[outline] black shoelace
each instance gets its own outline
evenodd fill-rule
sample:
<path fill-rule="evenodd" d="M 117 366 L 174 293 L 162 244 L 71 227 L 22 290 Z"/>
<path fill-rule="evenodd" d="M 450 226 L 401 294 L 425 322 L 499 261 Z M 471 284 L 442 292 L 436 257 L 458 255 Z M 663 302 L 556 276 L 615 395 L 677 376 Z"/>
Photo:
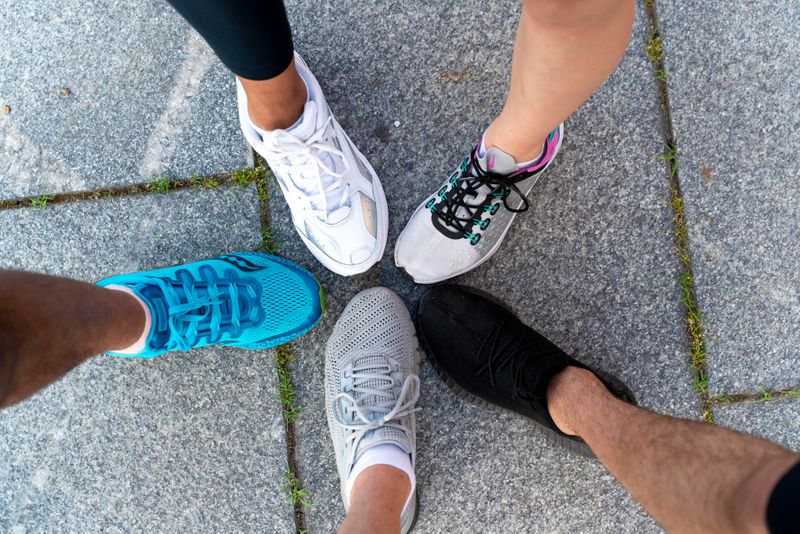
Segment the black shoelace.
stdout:
<path fill-rule="evenodd" d="M 486 349 L 488 356 L 484 365 L 478 368 L 475 372 L 476 377 L 486 373 L 491 386 L 496 386 L 496 376 L 507 366 L 511 366 L 512 388 L 511 394 L 512 398 L 528 402 L 534 411 L 540 412 L 546 404 L 545 396 L 537 393 L 523 380 L 525 368 L 531 360 L 531 354 L 536 352 L 538 343 L 536 339 L 531 338 L 524 329 L 516 339 L 506 335 L 505 343 L 500 342 L 503 338 L 502 333 L 506 323 L 504 319 L 482 342 L 478 349 L 478 354 L 483 354 Z"/>
<path fill-rule="evenodd" d="M 450 179 L 449 188 L 446 184 L 437 194 L 438 202 L 434 198 L 427 206 L 441 225 L 437 225 L 442 233 L 452 238 L 464 237 L 470 240 L 474 246 L 480 238 L 480 234 L 471 233 L 475 226 L 483 230 L 487 229 L 491 216 L 499 210 L 500 202 L 508 210 L 515 213 L 528 211 L 529 203 L 516 184 L 528 177 L 523 174 L 517 179 L 512 179 L 507 176 L 483 170 L 478 163 L 476 151 L 474 149 L 469 159 L 462 163 L 460 171 L 456 171 Z M 523 201 L 519 208 L 512 207 L 507 200 L 513 191 Z M 474 202 L 481 194 L 480 190 L 483 186 L 489 189 L 483 202 L 479 203 Z M 483 212 L 489 212 L 489 218 L 482 219 Z"/>

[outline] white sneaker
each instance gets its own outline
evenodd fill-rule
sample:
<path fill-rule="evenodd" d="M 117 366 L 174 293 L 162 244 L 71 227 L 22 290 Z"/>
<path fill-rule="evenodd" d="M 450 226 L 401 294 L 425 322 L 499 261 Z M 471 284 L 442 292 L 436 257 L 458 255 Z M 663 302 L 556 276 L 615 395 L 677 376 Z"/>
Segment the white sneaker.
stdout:
<path fill-rule="evenodd" d="M 542 153 L 535 161 L 518 165 L 512 156 L 493 146 L 480 156 L 478 146 L 451 175 L 440 189 L 419 206 L 398 238 L 394 254 L 396 266 L 404 270 L 419 284 L 432 284 L 466 273 L 488 260 L 499 248 L 517 214 L 528 209 L 527 195 L 545 169 L 551 164 L 561 145 L 563 134 L 563 124 L 552 131 L 545 142 Z"/>
<path fill-rule="evenodd" d="M 380 260 L 386 246 L 388 227 L 388 208 L 381 184 L 371 165 L 355 146 L 331 113 L 319 84 L 299 54 L 295 53 L 296 68 L 306 84 L 309 95 L 303 114 L 295 125 L 287 130 L 259 131 L 251 122 L 247 109 L 247 98 L 241 83 L 237 81 L 237 89 L 240 124 L 247 141 L 266 161 L 273 172 L 290 208 L 294 225 L 306 245 L 320 262 L 335 273 L 347 276 L 363 273 Z"/>
<path fill-rule="evenodd" d="M 359 293 L 349 303 L 336 324 L 326 346 L 325 361 L 325 399 L 328 424 L 332 439 L 345 509 L 349 508 L 348 482 L 361 455 L 377 446 L 391 445 L 407 456 L 413 471 L 416 458 L 416 403 L 420 395 L 419 366 L 419 346 L 411 318 L 402 300 L 388 288 L 376 287 Z M 412 491 L 401 514 L 401 533 L 411 531 L 417 514 L 417 501 L 415 487 L 412 483 Z"/>

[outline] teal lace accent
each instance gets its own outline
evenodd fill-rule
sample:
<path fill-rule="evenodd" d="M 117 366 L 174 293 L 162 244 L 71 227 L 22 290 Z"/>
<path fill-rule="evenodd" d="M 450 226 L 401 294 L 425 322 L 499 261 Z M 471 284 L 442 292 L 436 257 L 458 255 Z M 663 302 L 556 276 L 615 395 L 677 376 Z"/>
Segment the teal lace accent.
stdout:
<path fill-rule="evenodd" d="M 475 245 L 479 242 L 481 238 L 481 234 L 473 233 L 469 232 L 465 232 L 464 237 L 469 240 L 470 244 L 474 246 Z"/>
<path fill-rule="evenodd" d="M 474 218 L 473 217 L 472 222 L 476 225 L 482 230 L 486 230 L 490 222 L 490 219 L 482 219 Z"/>

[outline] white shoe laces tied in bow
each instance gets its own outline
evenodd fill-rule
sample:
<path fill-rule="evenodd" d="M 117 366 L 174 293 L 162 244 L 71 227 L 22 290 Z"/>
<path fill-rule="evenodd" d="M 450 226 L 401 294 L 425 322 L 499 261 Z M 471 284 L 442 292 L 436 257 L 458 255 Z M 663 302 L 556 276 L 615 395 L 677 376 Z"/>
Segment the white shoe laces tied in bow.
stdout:
<path fill-rule="evenodd" d="M 397 420 L 418 411 L 415 405 L 420 395 L 420 381 L 418 376 L 413 374 L 408 375 L 402 385 L 401 391 L 395 401 L 392 389 L 398 384 L 391 376 L 392 368 L 388 360 L 386 364 L 374 363 L 367 363 L 352 369 L 353 385 L 350 389 L 360 397 L 375 396 L 376 402 L 372 405 L 360 405 L 356 399 L 346 391 L 338 394 L 333 401 L 333 411 L 336 422 L 343 428 L 353 432 L 345 439 L 349 450 L 347 465 L 352 466 L 360 442 L 368 432 L 384 427 L 392 427 L 401 431 L 412 439 L 411 431 Z M 348 423 L 343 418 L 343 413 L 355 415 L 353 423 Z M 369 387 L 364 385 L 371 381 L 381 381 L 380 385 Z M 377 402 L 381 398 L 386 400 Z"/>
<path fill-rule="evenodd" d="M 329 213 L 347 204 L 350 194 L 349 184 L 343 184 L 343 178 L 348 172 L 350 168 L 344 153 L 327 140 L 326 135 L 331 124 L 333 116 L 329 116 L 323 125 L 305 141 L 285 130 L 277 130 L 270 135 L 271 147 L 274 157 L 279 160 L 285 160 L 290 167 L 305 166 L 313 168 L 312 183 L 294 184 L 305 192 L 309 193 L 310 197 L 302 198 L 306 208 L 322 216 L 322 220 L 326 220 Z M 334 205 L 329 205 L 328 193 L 334 193 L 342 191 Z M 340 159 L 344 167 L 342 171 L 336 171 L 334 157 Z M 330 155 L 331 166 L 325 160 L 325 155 Z M 310 191 L 306 191 L 304 186 L 311 185 Z"/>

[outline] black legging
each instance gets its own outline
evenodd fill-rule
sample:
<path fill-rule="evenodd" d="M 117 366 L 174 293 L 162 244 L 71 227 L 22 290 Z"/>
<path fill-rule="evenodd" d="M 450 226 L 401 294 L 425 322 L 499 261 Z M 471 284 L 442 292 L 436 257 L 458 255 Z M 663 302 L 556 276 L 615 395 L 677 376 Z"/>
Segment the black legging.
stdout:
<path fill-rule="evenodd" d="M 234 73 L 244 78 L 254 80 L 263 80 L 275 77 L 288 67 L 293 57 L 293 46 L 291 32 L 282 0 L 258 0 L 253 2 L 245 0 L 168 0 L 175 8 L 205 39 L 222 62 Z"/>

